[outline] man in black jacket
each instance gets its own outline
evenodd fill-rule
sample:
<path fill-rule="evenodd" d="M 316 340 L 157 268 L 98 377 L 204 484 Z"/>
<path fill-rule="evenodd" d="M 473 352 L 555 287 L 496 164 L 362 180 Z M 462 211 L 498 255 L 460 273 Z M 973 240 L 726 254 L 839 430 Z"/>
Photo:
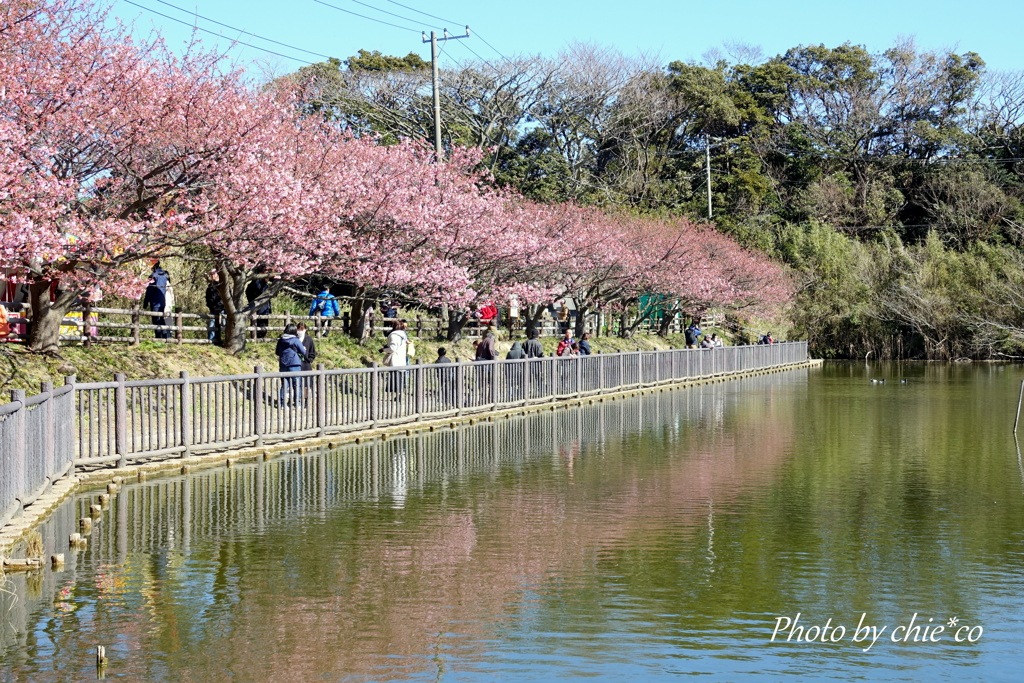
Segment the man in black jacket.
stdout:
<path fill-rule="evenodd" d="M 221 319 L 222 315 L 225 311 L 222 298 L 218 288 L 219 277 L 216 270 L 212 270 L 209 275 L 207 288 L 205 294 L 205 300 L 211 317 L 208 321 L 207 327 L 208 331 L 208 339 L 218 346 L 223 346 Z"/>
<path fill-rule="evenodd" d="M 544 391 L 545 380 L 544 369 L 540 363 L 528 363 L 528 369 L 524 368 L 524 371 L 528 372 L 528 381 L 530 386 L 527 389 L 527 396 L 541 395 Z M 527 359 L 544 358 L 544 352 L 541 343 L 537 337 L 536 329 L 528 332 L 528 340 L 524 346 L 525 355 Z"/>
<path fill-rule="evenodd" d="M 535 330 L 531 330 L 528 335 L 528 340 L 525 345 L 524 349 L 527 358 L 539 358 L 544 356 L 543 348 L 540 342 L 537 338 L 537 333 Z"/>

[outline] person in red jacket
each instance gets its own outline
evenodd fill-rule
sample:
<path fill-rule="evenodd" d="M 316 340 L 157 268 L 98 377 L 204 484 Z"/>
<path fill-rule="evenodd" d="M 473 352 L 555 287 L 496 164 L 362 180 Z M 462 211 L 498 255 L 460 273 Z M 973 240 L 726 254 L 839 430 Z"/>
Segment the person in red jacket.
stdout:
<path fill-rule="evenodd" d="M 481 307 L 478 312 L 481 322 L 488 325 L 496 318 L 498 313 L 497 308 L 492 302 L 488 302 Z"/>
<path fill-rule="evenodd" d="M 566 329 L 564 333 L 564 338 L 560 340 L 555 354 L 560 357 L 572 355 L 572 347 L 575 342 L 573 338 L 571 329 Z"/>

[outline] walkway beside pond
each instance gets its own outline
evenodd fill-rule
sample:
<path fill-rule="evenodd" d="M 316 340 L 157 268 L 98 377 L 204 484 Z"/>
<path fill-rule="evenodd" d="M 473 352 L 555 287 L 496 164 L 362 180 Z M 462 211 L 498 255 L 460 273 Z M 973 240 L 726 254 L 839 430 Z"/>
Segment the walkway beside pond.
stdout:
<path fill-rule="evenodd" d="M 121 375 L 113 382 L 73 384 L 73 391 L 62 388 L 0 406 L 0 525 L 15 519 L 23 529 L 26 521 L 16 518 L 64 475 L 104 468 L 144 465 L 150 468 L 180 467 L 199 454 L 240 449 L 233 457 L 259 457 L 269 446 L 276 450 L 299 447 L 298 439 L 336 440 L 368 430 L 419 428 L 495 413 L 547 406 L 627 391 L 743 375 L 808 363 L 806 342 L 773 345 L 635 352 L 574 357 L 347 370 L 318 370 L 296 373 L 265 373 L 259 368 L 249 375 L 191 378 L 185 372 L 178 379 L 127 381 Z"/>

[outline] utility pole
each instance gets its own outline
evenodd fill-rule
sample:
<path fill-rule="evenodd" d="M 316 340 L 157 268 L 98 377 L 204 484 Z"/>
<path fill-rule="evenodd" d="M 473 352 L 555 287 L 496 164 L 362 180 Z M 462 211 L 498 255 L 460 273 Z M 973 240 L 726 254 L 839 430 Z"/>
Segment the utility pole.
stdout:
<path fill-rule="evenodd" d="M 431 42 L 432 93 L 434 116 L 434 132 L 435 162 L 440 162 L 443 157 L 441 138 L 441 115 L 439 85 L 438 58 L 438 40 L 443 41 L 466 38 L 470 37 L 470 29 L 468 24 L 465 28 L 465 35 L 459 36 L 450 36 L 445 28 L 443 32 L 443 37 L 438 38 L 435 31 L 431 31 L 429 40 L 423 31 L 422 36 L 422 43 Z"/>
<path fill-rule="evenodd" d="M 708 203 L 708 218 L 711 219 L 713 214 L 712 205 L 711 171 L 710 162 L 710 144 L 708 135 L 706 133 L 705 138 L 706 166 L 707 201 Z"/>

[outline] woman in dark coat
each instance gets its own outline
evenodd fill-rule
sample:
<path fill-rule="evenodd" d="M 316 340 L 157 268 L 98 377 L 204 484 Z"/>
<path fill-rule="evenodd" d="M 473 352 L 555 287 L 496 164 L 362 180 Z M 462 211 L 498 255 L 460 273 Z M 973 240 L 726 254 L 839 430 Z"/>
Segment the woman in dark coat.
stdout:
<path fill-rule="evenodd" d="M 521 395 L 524 385 L 524 381 L 527 363 L 504 363 L 505 391 L 506 401 L 514 401 L 523 398 Z M 506 356 L 506 360 L 523 360 L 527 358 L 526 352 L 522 347 L 521 342 L 516 341 Z"/>
<path fill-rule="evenodd" d="M 307 333 L 307 326 L 303 323 L 298 323 L 296 335 L 303 344 L 305 351 L 305 357 L 301 365 L 301 370 L 305 371 L 309 371 L 313 370 L 312 362 L 317 358 L 317 353 L 313 337 Z"/>
<path fill-rule="evenodd" d="M 275 352 L 279 359 L 279 372 L 298 372 L 302 370 L 302 364 L 305 360 L 305 348 L 297 335 L 297 327 L 293 324 L 288 324 L 285 329 L 276 346 Z M 297 378 L 282 378 L 280 392 L 281 405 L 285 403 L 286 386 L 289 388 L 296 404 L 301 403 L 301 385 Z"/>

